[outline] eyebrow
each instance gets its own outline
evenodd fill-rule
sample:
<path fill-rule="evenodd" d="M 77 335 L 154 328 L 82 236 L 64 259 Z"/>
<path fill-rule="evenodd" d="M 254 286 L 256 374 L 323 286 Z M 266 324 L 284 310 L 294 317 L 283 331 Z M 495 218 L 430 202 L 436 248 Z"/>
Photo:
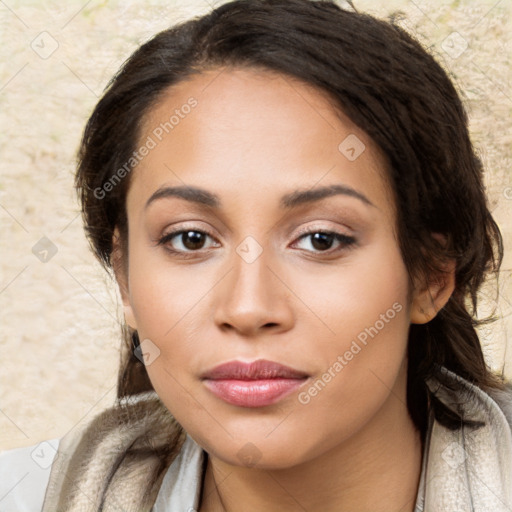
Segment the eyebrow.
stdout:
<path fill-rule="evenodd" d="M 365 195 L 349 186 L 336 184 L 324 187 L 313 188 L 303 191 L 297 191 L 284 195 L 279 202 L 282 209 L 290 209 L 306 203 L 311 203 L 329 197 L 336 195 L 343 195 L 358 199 L 366 205 L 376 207 Z M 201 188 L 193 186 L 176 186 L 174 187 L 164 186 L 155 191 L 146 202 L 145 208 L 158 199 L 175 197 L 213 208 L 220 208 L 222 203 L 218 195 Z"/>
<path fill-rule="evenodd" d="M 316 201 L 336 195 L 344 195 L 358 199 L 365 204 L 369 206 L 375 206 L 365 195 L 349 186 L 336 184 L 328 186 L 315 188 L 303 191 L 297 191 L 286 195 L 281 198 L 281 208 L 292 208 L 302 204 Z"/>

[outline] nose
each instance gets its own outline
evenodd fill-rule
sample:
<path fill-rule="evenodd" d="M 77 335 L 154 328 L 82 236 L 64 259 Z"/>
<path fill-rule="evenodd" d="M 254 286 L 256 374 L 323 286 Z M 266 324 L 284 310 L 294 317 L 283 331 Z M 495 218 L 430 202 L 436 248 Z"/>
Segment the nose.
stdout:
<path fill-rule="evenodd" d="M 230 270 L 216 288 L 214 321 L 221 330 L 233 330 L 244 336 L 254 336 L 271 331 L 276 333 L 288 330 L 293 326 L 294 316 L 291 299 L 293 294 L 285 283 L 286 279 L 280 273 L 277 266 L 271 262 L 267 256 L 265 249 L 255 261 L 248 262 L 235 253 Z"/>

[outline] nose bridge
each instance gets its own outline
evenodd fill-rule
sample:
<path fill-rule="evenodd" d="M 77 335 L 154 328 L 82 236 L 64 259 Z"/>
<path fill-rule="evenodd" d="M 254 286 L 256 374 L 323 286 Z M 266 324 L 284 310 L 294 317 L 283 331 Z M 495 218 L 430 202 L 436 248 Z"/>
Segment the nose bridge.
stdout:
<path fill-rule="evenodd" d="M 233 256 L 233 295 L 243 301 L 249 300 L 254 303 L 259 302 L 261 305 L 270 298 L 268 291 L 268 287 L 270 279 L 269 262 L 269 249 L 265 250 L 252 237 L 247 237 L 236 249 L 236 255 Z"/>
<path fill-rule="evenodd" d="M 252 237 L 248 236 L 236 247 L 230 260 L 230 271 L 217 299 L 215 318 L 218 325 L 228 325 L 240 331 L 249 332 L 255 331 L 264 326 L 279 325 L 283 328 L 288 327 L 292 319 L 291 309 L 284 285 L 276 277 L 272 268 L 276 266 L 272 261 L 272 253 L 270 249 L 264 247 Z"/>

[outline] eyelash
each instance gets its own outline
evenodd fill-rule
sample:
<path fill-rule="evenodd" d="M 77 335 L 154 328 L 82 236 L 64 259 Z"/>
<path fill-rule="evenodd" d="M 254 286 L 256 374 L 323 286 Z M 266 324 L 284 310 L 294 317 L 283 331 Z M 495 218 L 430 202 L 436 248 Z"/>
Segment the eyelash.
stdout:
<path fill-rule="evenodd" d="M 299 233 L 297 240 L 302 240 L 314 234 L 321 233 L 325 235 L 333 236 L 335 241 L 339 242 L 341 246 L 336 249 L 329 249 L 325 251 L 306 251 L 321 255 L 325 254 L 328 255 L 348 249 L 352 248 L 357 242 L 354 237 L 333 231 L 318 229 L 307 229 Z M 202 251 L 203 249 L 185 251 L 173 249 L 167 245 L 172 239 L 179 235 L 189 232 L 200 233 L 214 239 L 213 235 L 207 231 L 193 228 L 182 229 L 184 228 L 167 233 L 158 240 L 157 245 L 165 246 L 165 249 L 171 253 L 179 255 L 185 258 L 194 257 L 195 253 Z"/>

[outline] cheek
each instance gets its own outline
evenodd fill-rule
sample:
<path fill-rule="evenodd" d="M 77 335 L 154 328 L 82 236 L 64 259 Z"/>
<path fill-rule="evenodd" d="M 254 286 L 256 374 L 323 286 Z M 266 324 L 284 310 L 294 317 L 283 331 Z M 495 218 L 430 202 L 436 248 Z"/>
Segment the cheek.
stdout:
<path fill-rule="evenodd" d="M 156 355 L 146 369 L 155 389 L 160 396 L 165 397 L 166 404 L 181 403 L 185 400 L 185 406 L 194 408 L 194 400 L 189 402 L 182 386 L 189 387 L 192 373 L 202 369 L 200 363 L 201 350 L 208 341 L 204 335 L 204 326 L 210 322 L 211 313 L 205 306 L 214 281 L 208 270 L 199 271 L 192 265 L 182 265 L 170 264 L 160 250 L 134 246 L 131 250 L 129 276 L 130 301 L 136 321 L 141 344 L 145 343 L 149 351 Z"/>
<path fill-rule="evenodd" d="M 339 341 L 337 348 L 340 354 L 346 355 L 345 359 L 351 363 L 348 373 L 357 381 L 363 372 L 367 378 L 368 372 L 380 370 L 376 373 L 384 375 L 384 380 L 392 384 L 392 379 L 396 374 L 405 356 L 409 327 L 407 298 L 408 290 L 408 275 L 399 250 L 394 243 L 384 243 L 362 256 L 339 284 L 341 291 L 338 300 L 339 307 L 343 309 L 343 314 L 336 317 L 333 324 Z M 387 375 L 386 368 L 393 374 Z"/>
<path fill-rule="evenodd" d="M 190 272 L 177 270 L 171 272 L 163 266 L 137 265 L 135 257 L 132 261 L 135 269 L 131 274 L 131 300 L 143 351 L 149 350 L 151 360 L 150 364 L 146 364 L 146 370 L 154 388 L 172 414 L 180 421 L 187 423 L 186 418 L 200 413 L 202 409 L 193 397 L 194 390 L 191 388 L 192 368 L 200 367 L 196 359 L 201 352 L 199 345 L 202 338 L 198 330 L 200 317 L 202 322 L 206 321 L 204 312 L 199 312 L 200 299 L 208 292 L 208 287 L 204 281 L 199 279 Z"/>
<path fill-rule="evenodd" d="M 211 285 L 204 271 L 198 272 L 196 266 L 188 264 L 176 265 L 167 260 L 162 248 L 144 248 L 141 244 L 130 249 L 129 287 L 130 293 L 130 302 L 136 318 L 140 334 L 162 341 L 172 337 L 174 332 L 180 330 L 196 314 L 195 310 L 201 300 L 208 292 Z"/>
<path fill-rule="evenodd" d="M 336 269 L 330 272 L 320 271 L 315 275 L 305 272 L 295 278 L 294 288 L 309 312 L 309 316 L 314 320 L 313 312 L 317 315 L 318 339 L 327 350 L 331 347 L 340 353 L 349 349 L 352 341 L 357 339 L 364 346 L 372 339 L 387 339 L 392 341 L 382 343 L 391 354 L 395 345 L 398 350 L 402 350 L 407 337 L 408 325 L 407 313 L 408 275 L 399 250 L 393 240 L 385 240 L 369 249 L 350 256 Z"/>
<path fill-rule="evenodd" d="M 299 402 L 310 412 L 306 413 L 320 430 L 326 431 L 333 427 L 350 431 L 356 430 L 376 412 L 392 391 L 405 402 L 404 382 L 396 383 L 403 372 L 406 355 L 409 326 L 409 306 L 407 302 L 408 284 L 408 275 L 399 250 L 393 243 L 379 245 L 375 251 L 368 251 L 337 274 L 333 275 L 321 290 L 317 286 L 315 295 L 309 292 L 311 309 L 324 312 L 323 320 L 329 329 L 320 329 L 326 334 L 322 336 L 316 335 L 314 346 L 304 347 L 305 357 L 313 360 L 322 371 L 299 396 Z"/>

